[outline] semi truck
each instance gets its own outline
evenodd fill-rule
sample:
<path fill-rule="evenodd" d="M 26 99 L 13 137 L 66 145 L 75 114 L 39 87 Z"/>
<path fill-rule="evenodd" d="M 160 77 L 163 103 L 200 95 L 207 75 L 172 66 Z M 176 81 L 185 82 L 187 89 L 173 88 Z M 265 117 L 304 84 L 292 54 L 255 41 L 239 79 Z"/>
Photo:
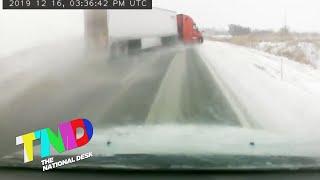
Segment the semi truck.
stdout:
<path fill-rule="evenodd" d="M 190 43 L 203 43 L 203 38 L 202 34 L 199 30 L 196 24 L 190 16 L 182 14 L 178 14 L 180 15 L 177 15 L 177 22 L 179 38 L 181 40 L 185 43 L 187 44 Z"/>
<path fill-rule="evenodd" d="M 100 49 L 108 49 L 113 55 L 117 56 L 120 54 L 128 54 L 136 52 L 142 49 L 146 49 L 160 46 L 164 46 L 173 44 L 180 42 L 187 44 L 199 43 L 203 43 L 203 37 L 196 24 L 191 17 L 183 14 L 178 14 L 174 11 L 158 8 L 154 8 L 151 10 L 126 10 L 90 11 L 85 11 L 85 26 L 86 38 L 90 45 L 92 47 Z"/>

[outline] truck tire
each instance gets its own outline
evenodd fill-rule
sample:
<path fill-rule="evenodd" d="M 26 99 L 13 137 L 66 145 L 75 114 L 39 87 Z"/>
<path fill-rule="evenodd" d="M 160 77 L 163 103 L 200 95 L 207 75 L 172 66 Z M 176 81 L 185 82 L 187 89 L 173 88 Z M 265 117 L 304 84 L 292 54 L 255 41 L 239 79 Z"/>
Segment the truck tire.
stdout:
<path fill-rule="evenodd" d="M 138 39 L 134 40 L 129 40 L 128 43 L 128 54 L 131 55 L 136 54 L 141 50 L 142 46 L 142 44 L 141 39 Z"/>
<path fill-rule="evenodd" d="M 178 40 L 177 36 L 165 36 L 167 37 L 162 37 L 161 40 L 162 46 L 171 46 L 176 44 L 177 42 L 177 38 Z"/>

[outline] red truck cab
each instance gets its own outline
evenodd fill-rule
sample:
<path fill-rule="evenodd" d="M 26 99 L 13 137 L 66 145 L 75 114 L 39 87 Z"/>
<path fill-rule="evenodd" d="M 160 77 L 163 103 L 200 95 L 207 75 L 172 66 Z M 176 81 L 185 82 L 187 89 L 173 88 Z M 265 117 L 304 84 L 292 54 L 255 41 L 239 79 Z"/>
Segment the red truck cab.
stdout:
<path fill-rule="evenodd" d="M 191 17 L 183 14 L 178 14 L 177 17 L 178 31 L 180 40 L 187 44 L 192 43 L 203 43 L 203 38 L 202 34 L 197 27 L 196 23 L 195 23 Z"/>

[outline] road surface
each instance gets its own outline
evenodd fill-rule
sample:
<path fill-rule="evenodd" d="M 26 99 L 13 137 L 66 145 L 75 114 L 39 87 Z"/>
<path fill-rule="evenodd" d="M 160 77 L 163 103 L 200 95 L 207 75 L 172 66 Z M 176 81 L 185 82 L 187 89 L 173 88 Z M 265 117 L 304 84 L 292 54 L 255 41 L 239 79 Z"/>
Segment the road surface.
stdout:
<path fill-rule="evenodd" d="M 279 142 L 275 147 L 281 147 L 287 153 L 287 142 L 303 142 L 298 152 L 305 152 L 304 144 L 307 138 L 311 143 L 314 137 L 317 142 L 320 138 L 318 131 L 320 93 L 319 89 L 320 75 L 318 71 L 293 62 L 289 60 L 284 60 L 285 70 L 284 80 L 280 78 L 280 61 L 278 57 L 247 48 L 219 42 L 206 42 L 202 45 L 190 47 L 179 46 L 148 51 L 132 56 L 97 62 L 88 60 L 82 55 L 83 49 L 73 45 L 80 43 L 70 42 L 71 44 L 58 45 L 29 50 L 13 56 L 0 59 L 0 71 L 2 72 L 0 80 L 1 93 L 0 100 L 0 126 L 3 136 L 0 137 L 0 143 L 7 145 L 1 147 L 0 155 L 16 151 L 15 137 L 39 129 L 47 127 L 56 129 L 59 122 L 72 119 L 76 117 L 84 117 L 90 119 L 96 128 L 110 130 L 111 127 L 122 127 L 126 130 L 133 131 L 130 127 L 124 125 L 142 125 L 143 128 L 138 128 L 132 146 L 145 147 L 145 143 L 149 143 L 150 147 L 159 147 L 150 149 L 154 151 L 172 146 L 171 135 L 181 139 L 200 131 L 199 136 L 188 137 L 198 144 L 199 152 L 220 147 L 214 143 L 220 142 L 225 147 L 230 142 L 230 151 L 239 150 L 231 145 L 241 143 L 249 154 L 253 152 L 246 144 L 253 139 L 258 139 L 266 144 Z M 277 133 L 290 132 L 290 139 L 277 137 Z M 139 145 L 136 141 L 140 137 L 146 137 L 149 141 Z M 187 143 L 179 146 L 182 153 L 190 148 Z M 278 152 L 272 145 L 271 149 L 264 149 L 261 153 Z M 223 128 L 203 128 L 203 125 L 215 125 Z M 168 133 L 166 137 L 148 136 L 151 134 L 156 135 Z M 318 150 L 317 143 L 313 144 L 312 153 Z M 121 142 L 127 142 L 128 138 L 119 136 Z M 164 144 L 153 144 L 155 138 Z M 173 125 L 182 124 L 188 126 L 179 128 Z M 257 129 L 267 131 L 258 133 Z M 214 138 L 210 132 L 215 132 Z M 215 140 L 213 144 L 207 142 Z M 123 148 L 115 151 L 127 150 Z M 201 125 L 196 127 L 192 125 Z"/>
<path fill-rule="evenodd" d="M 14 137 L 45 127 L 56 129 L 59 122 L 72 119 L 76 117 L 84 117 L 90 119 L 96 127 L 107 128 L 124 125 L 165 124 L 211 124 L 231 126 L 247 126 L 239 119 L 239 113 L 232 105 L 206 65 L 194 47 L 184 47 L 180 46 L 145 52 L 134 56 L 115 59 L 108 62 L 90 62 L 81 55 L 82 47 L 75 47 L 66 53 L 63 47 L 48 47 L 28 51 L 9 57 L 1 59 L 4 74 L 0 79 L 2 96 L 0 100 L 0 108 L 1 130 L 6 136 L 1 137 L 1 142 L 9 145 L 1 153 L 16 149 Z"/>
<path fill-rule="evenodd" d="M 300 64 L 296 64 L 289 60 L 284 61 L 285 69 L 285 78 L 281 80 L 279 71 L 280 63 L 279 58 L 258 51 L 229 44 L 216 42 L 206 42 L 202 45 L 190 47 L 179 46 L 148 51 L 132 56 L 97 62 L 88 60 L 82 53 L 84 48 L 73 45 L 81 43 L 71 42 L 63 45 L 56 45 L 29 50 L 12 56 L 0 59 L 0 71 L 2 72 L 0 80 L 1 93 L 0 100 L 0 127 L 3 135 L 0 139 L 0 143 L 8 145 L 1 148 L 0 155 L 18 150 L 15 144 L 15 137 L 39 129 L 47 127 L 56 129 L 59 122 L 68 120 L 78 117 L 84 117 L 90 119 L 96 127 L 101 129 L 127 125 L 170 125 L 174 124 L 193 125 L 214 125 L 232 127 L 243 127 L 251 129 L 263 129 L 272 132 L 291 132 L 292 136 L 302 138 L 311 133 L 316 137 L 319 117 L 318 109 L 320 100 L 319 83 L 320 76 L 317 70 L 313 70 Z"/>

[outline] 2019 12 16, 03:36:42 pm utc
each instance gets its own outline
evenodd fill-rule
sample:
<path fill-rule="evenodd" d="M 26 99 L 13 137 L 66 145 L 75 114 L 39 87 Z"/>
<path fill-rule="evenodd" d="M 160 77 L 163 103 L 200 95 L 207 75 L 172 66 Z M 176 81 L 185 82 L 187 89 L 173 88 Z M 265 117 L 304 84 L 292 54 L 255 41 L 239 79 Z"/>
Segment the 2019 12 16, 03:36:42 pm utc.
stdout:
<path fill-rule="evenodd" d="M 152 9 L 152 0 L 3 0 L 3 9 Z"/>

